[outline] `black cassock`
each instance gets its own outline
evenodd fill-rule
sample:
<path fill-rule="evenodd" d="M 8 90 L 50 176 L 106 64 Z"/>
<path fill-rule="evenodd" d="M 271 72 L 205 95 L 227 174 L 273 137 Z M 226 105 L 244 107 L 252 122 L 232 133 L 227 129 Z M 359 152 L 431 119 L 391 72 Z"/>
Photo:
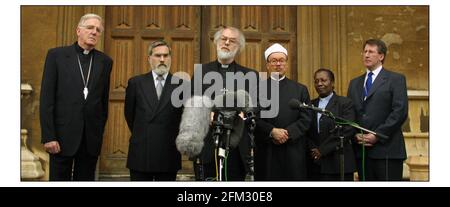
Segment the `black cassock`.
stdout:
<path fill-rule="evenodd" d="M 279 84 L 279 114 L 274 118 L 259 118 L 257 121 L 255 143 L 256 141 L 255 158 L 255 180 L 306 180 L 306 161 L 305 157 L 306 143 L 306 134 L 311 122 L 311 116 L 309 111 L 295 109 L 291 109 L 287 103 L 292 99 L 296 99 L 301 102 L 308 103 L 310 102 L 309 94 L 306 86 L 286 78 L 278 82 L 270 79 L 262 83 L 265 84 L 268 82 L 267 93 L 268 100 L 273 96 L 270 92 L 270 88 L 275 84 Z M 288 130 L 289 137 L 288 141 L 281 145 L 277 145 L 272 142 L 273 138 L 269 136 L 273 128 L 282 128 Z M 264 95 L 260 95 L 260 105 L 264 107 Z M 268 110 L 268 108 L 261 107 L 261 110 Z"/>

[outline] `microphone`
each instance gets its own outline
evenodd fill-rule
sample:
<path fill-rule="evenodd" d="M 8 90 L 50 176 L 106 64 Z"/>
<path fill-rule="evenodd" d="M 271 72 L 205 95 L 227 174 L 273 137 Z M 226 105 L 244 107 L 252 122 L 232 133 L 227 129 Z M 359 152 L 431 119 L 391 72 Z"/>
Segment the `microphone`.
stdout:
<path fill-rule="evenodd" d="M 306 109 L 311 110 L 318 113 L 326 114 L 330 114 L 330 112 L 324 109 L 316 107 L 312 105 L 308 105 L 304 103 L 302 103 L 296 99 L 291 99 L 288 103 L 291 109 Z"/>
<path fill-rule="evenodd" d="M 204 143 L 204 139 L 209 131 L 210 115 L 213 104 L 210 98 L 203 96 L 194 96 L 186 101 L 181 120 L 179 133 L 176 139 L 176 147 L 180 153 L 185 154 L 189 156 L 189 158 L 193 158 L 201 153 Z"/>
<path fill-rule="evenodd" d="M 238 90 L 234 92 L 227 92 L 223 94 L 216 96 L 214 100 L 214 104 L 215 120 L 221 120 L 223 125 L 225 129 L 231 130 L 231 133 L 229 142 L 221 142 L 228 146 L 231 148 L 237 147 L 243 135 L 245 123 L 238 115 L 240 112 L 244 112 L 244 115 L 250 115 L 253 110 L 254 112 L 252 100 L 248 92 L 244 90 Z"/>
<path fill-rule="evenodd" d="M 342 120 L 346 121 L 346 120 L 339 117 L 335 117 L 331 112 L 324 109 L 302 103 L 296 99 L 291 99 L 288 103 L 291 109 L 306 109 L 311 110 L 318 113 L 321 113 L 334 119 L 341 120 L 342 122 Z M 383 134 L 372 131 L 364 128 L 355 123 L 348 124 L 357 129 L 359 129 L 379 137 L 386 139 L 389 137 Z"/>

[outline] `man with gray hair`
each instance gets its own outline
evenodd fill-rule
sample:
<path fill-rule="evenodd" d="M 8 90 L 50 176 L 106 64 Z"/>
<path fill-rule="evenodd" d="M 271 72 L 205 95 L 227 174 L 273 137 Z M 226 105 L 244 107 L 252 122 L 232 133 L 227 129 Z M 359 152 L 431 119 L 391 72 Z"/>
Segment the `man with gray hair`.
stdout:
<path fill-rule="evenodd" d="M 236 92 L 240 92 L 244 91 L 256 97 L 258 81 L 258 76 L 255 70 L 247 68 L 236 63 L 235 58 L 238 53 L 243 50 L 245 43 L 245 38 L 243 34 L 239 29 L 232 27 L 224 27 L 215 33 L 214 38 L 217 54 L 217 60 L 202 65 L 201 70 L 195 70 L 192 82 L 194 90 L 194 95 L 200 95 L 207 96 L 213 100 L 217 97 L 221 96 L 223 97 Z M 245 180 L 246 174 L 249 170 L 248 162 L 249 154 L 249 139 L 247 130 L 237 130 L 233 129 L 235 133 L 234 136 L 238 141 L 237 147 L 229 150 L 226 156 L 226 170 L 220 171 L 216 170 L 215 161 L 218 155 L 215 151 L 217 147 L 212 136 L 211 129 L 206 137 L 204 146 L 200 156 L 201 164 L 195 162 L 196 175 L 197 179 L 228 181 L 241 181 Z M 237 123 L 242 122 L 241 117 L 237 117 Z M 220 178 L 219 174 L 225 174 L 224 178 Z M 213 115 L 217 119 L 218 112 Z M 208 79 L 213 81 L 206 82 Z M 215 93 L 207 93 L 213 91 Z"/>
<path fill-rule="evenodd" d="M 179 79 L 170 73 L 171 61 L 171 50 L 168 44 L 161 39 L 150 44 L 148 51 L 148 61 L 150 65 L 151 71 L 147 73 L 130 78 L 126 91 L 124 111 L 126 120 L 131 133 L 127 163 L 127 167 L 130 171 L 130 179 L 133 181 L 175 181 L 177 172 L 181 167 L 181 156 L 175 146 L 175 139 L 178 134 L 181 117 L 182 108 L 173 106 L 170 101 L 173 90 L 181 84 L 173 84 L 178 83 Z"/>
<path fill-rule="evenodd" d="M 68 181 L 72 180 L 83 181 L 90 181 L 95 179 L 95 170 L 102 143 L 104 128 L 107 120 L 108 110 L 110 76 L 113 62 L 110 57 L 94 48 L 98 42 L 104 29 L 101 17 L 95 14 L 87 14 L 82 16 L 76 29 L 77 41 L 72 45 L 50 49 L 47 54 L 43 74 L 40 98 L 40 120 L 42 136 L 42 142 L 46 151 L 50 154 L 50 171 L 49 180 L 54 181 Z"/>

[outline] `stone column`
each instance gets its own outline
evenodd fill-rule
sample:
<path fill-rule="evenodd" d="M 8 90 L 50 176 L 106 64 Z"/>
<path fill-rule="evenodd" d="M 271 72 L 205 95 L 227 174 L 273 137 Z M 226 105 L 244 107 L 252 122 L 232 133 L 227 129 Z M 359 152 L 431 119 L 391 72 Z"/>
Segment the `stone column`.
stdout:
<path fill-rule="evenodd" d="M 409 156 L 407 160 L 406 159 L 406 163 L 409 167 L 409 171 L 410 181 L 429 181 L 429 167 L 428 156 Z"/>
<path fill-rule="evenodd" d="M 44 171 L 42 170 L 42 166 L 38 156 L 37 156 L 32 152 L 28 149 L 27 143 L 28 135 L 28 130 L 26 129 L 21 129 L 21 179 L 24 180 L 37 180 L 43 176 L 44 175 Z M 23 98 L 28 96 L 32 93 L 32 88 L 30 84 L 21 84 L 21 101 L 23 101 Z"/>

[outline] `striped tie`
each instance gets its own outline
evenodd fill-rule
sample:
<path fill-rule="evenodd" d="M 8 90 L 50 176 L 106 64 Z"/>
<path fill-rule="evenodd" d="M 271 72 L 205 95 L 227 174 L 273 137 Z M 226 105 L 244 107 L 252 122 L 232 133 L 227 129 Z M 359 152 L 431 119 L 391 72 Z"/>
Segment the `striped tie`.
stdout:
<path fill-rule="evenodd" d="M 158 75 L 156 79 L 157 79 L 158 83 L 157 84 L 156 89 L 158 100 L 159 100 L 162 93 L 163 87 L 162 82 L 164 79 L 164 77 L 160 75 Z"/>

